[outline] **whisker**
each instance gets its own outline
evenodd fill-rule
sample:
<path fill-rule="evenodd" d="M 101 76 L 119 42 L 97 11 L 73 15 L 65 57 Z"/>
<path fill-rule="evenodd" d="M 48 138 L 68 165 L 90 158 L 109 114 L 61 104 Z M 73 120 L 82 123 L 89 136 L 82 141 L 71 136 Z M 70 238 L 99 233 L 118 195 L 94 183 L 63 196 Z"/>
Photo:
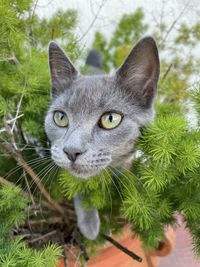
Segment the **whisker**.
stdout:
<path fill-rule="evenodd" d="M 15 163 L 18 165 L 13 168 L 7 173 L 3 176 L 6 180 L 8 178 L 16 172 L 20 170 L 21 169 L 23 169 L 23 166 L 19 165 L 17 164 L 19 163 Z M 50 158 L 51 157 L 46 157 L 44 158 L 39 158 L 33 159 L 29 161 L 26 161 L 27 164 L 30 164 L 35 165 L 32 163 L 40 162 L 44 161 Z"/>
<path fill-rule="evenodd" d="M 46 169 L 47 171 L 49 167 L 50 168 L 52 166 L 53 162 L 51 161 L 50 163 L 46 165 L 43 169 L 38 172 L 40 173 L 37 173 L 38 178 L 39 177 L 45 173 L 46 171 Z M 30 190 L 32 188 L 35 183 L 33 180 L 30 186 Z M 33 193 L 33 195 L 35 191 L 34 189 Z M 41 181 L 42 183 L 42 179 L 40 179 Z"/>
<path fill-rule="evenodd" d="M 37 175 L 39 176 L 39 174 L 43 173 L 47 170 L 48 167 L 48 170 L 44 175 L 41 180 L 42 183 L 43 178 L 53 169 L 54 165 L 55 164 L 50 160 L 52 159 L 49 160 L 47 161 L 51 161 L 48 165 L 43 168 Z M 31 190 L 33 186 L 35 183 L 36 182 L 32 181 L 29 186 L 29 190 Z M 37 186 L 36 186 L 32 193 L 34 196 L 35 191 L 37 188 Z M 39 207 L 41 207 L 40 202 L 41 204 L 41 197 L 40 198 L 39 203 Z M 41 208 L 40 211 L 40 212 L 43 217 L 43 212 Z M 29 222 L 29 209 L 28 211 L 28 222 Z M 31 229 L 31 225 L 29 225 L 29 223 L 28 224 L 30 229 Z M 42 195 L 42 194 L 40 191 L 40 196 L 43 196 Z M 27 191 L 26 189 L 25 193 Z M 45 161 L 44 163 L 46 163 Z"/>
<path fill-rule="evenodd" d="M 18 145 L 20 145 L 24 147 L 24 148 L 28 147 L 32 148 L 36 148 L 41 147 L 41 149 L 50 150 L 50 148 L 41 146 L 38 145 L 40 144 L 34 144 L 19 142 L 14 142 Z M 2 139 L 2 141 L 0 141 L 0 143 L 5 143 L 3 142 L 9 143 L 8 140 L 7 140 L 0 136 L 0 139 Z"/>
<path fill-rule="evenodd" d="M 150 201 L 152 201 L 152 200 L 147 189 L 144 187 L 144 185 L 140 179 L 134 174 L 129 170 L 125 168 L 123 168 L 125 171 L 131 174 L 131 177 L 136 178 L 134 179 L 138 179 L 137 180 L 141 186 L 145 191 Z M 128 179 L 130 178 L 126 177 L 124 177 Z"/>
<path fill-rule="evenodd" d="M 51 167 L 44 176 L 41 180 L 42 182 L 43 180 L 49 172 L 51 172 L 55 166 L 55 170 L 53 172 L 54 175 L 57 169 L 59 167 L 55 165 L 53 161 L 52 163 L 53 163 Z M 47 179 L 43 185 L 44 185 L 45 188 L 46 186 L 46 185 L 49 179 L 53 177 L 52 176 L 51 174 Z M 39 204 L 40 204 L 42 200 L 42 194 L 40 191 Z M 50 194 L 50 186 L 48 191 L 49 191 Z M 42 209 L 41 211 L 41 216 L 42 214 Z M 51 181 L 52 183 L 52 178 Z"/>
<path fill-rule="evenodd" d="M 32 166 L 32 168 L 34 171 L 36 167 L 41 166 L 43 165 L 41 164 L 45 164 L 51 160 L 47 160 L 47 161 L 40 163 L 42 162 L 36 163 L 35 164 L 34 169 Z M 22 178 L 23 176 L 22 174 L 15 183 L 16 184 L 18 184 Z M 34 181 L 30 182 L 34 184 Z M 28 193 L 26 190 L 24 191 Z M 31 189 L 31 185 L 30 188 L 28 189 Z"/>
<path fill-rule="evenodd" d="M 109 193 L 110 203 L 110 213 L 109 217 L 110 215 L 110 221 L 111 219 L 113 210 L 112 207 L 113 206 L 111 192 L 110 193 L 110 189 L 107 185 L 106 182 L 104 183 L 106 190 L 107 188 L 108 195 Z M 105 177 L 103 173 L 102 174 L 105 180 Z"/>
<path fill-rule="evenodd" d="M 104 203 L 106 199 L 106 194 L 105 189 L 103 185 L 103 183 L 101 183 L 102 192 L 104 192 L 104 196 L 103 201 Z"/>
<path fill-rule="evenodd" d="M 116 172 L 115 174 L 111 168 L 110 169 L 110 170 L 113 174 L 115 178 L 116 176 L 116 178 L 119 182 L 121 184 L 125 187 L 123 188 L 127 188 L 126 189 L 131 195 L 131 191 L 130 190 L 125 183 L 124 184 L 121 178 L 120 180 L 120 177 L 116 175 Z"/>
<path fill-rule="evenodd" d="M 119 190 L 114 180 L 114 176 L 113 178 L 111 174 L 110 176 L 111 180 L 119 195 L 121 200 L 123 200 L 123 198 L 120 191 Z M 104 170 L 107 172 L 108 172 L 106 169 Z M 108 166 L 108 168 L 109 168 L 109 167 Z"/>

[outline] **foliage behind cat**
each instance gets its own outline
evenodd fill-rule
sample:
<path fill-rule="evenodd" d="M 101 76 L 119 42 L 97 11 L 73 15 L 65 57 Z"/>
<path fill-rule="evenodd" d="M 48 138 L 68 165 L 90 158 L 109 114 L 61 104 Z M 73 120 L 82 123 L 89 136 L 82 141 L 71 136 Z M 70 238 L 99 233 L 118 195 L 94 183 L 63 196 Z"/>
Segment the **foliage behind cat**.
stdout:
<path fill-rule="evenodd" d="M 157 82 L 159 77 L 159 60 L 157 48 L 155 42 L 150 36 L 141 40 L 132 50 L 125 61 L 112 77 L 102 74 L 82 76 L 76 69 L 60 47 L 55 42 L 51 42 L 49 46 L 49 58 L 52 86 L 51 92 L 52 98 L 52 103 L 47 114 L 45 121 L 45 130 L 51 142 L 51 150 L 52 158 L 58 166 L 69 171 L 74 175 L 83 179 L 88 179 L 107 168 L 114 167 L 128 167 L 133 157 L 133 146 L 140 133 L 139 129 L 148 123 L 152 118 L 154 113 L 152 105 L 154 97 L 156 93 Z M 85 237 L 89 239 L 95 239 L 99 232 L 100 223 L 97 210 L 93 208 L 85 210 L 82 206 L 82 196 L 76 196 L 74 200 L 78 223 L 79 228 Z"/>

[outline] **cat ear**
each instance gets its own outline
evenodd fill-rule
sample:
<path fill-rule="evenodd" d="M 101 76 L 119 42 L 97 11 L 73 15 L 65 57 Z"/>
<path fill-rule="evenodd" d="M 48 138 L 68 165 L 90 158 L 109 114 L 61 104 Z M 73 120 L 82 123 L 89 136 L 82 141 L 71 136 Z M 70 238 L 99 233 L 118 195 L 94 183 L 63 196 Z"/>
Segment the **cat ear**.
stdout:
<path fill-rule="evenodd" d="M 133 98 L 138 104 L 144 108 L 148 108 L 151 106 L 153 98 L 156 92 L 157 83 L 159 78 L 160 67 L 159 60 L 158 52 L 156 44 L 153 38 L 149 37 L 146 37 L 139 42 L 132 50 L 126 59 L 117 72 L 117 80 L 122 90 L 126 90 Z"/>
<path fill-rule="evenodd" d="M 76 77 L 78 73 L 77 71 L 65 53 L 56 43 L 52 41 L 49 45 L 49 63 L 51 76 L 52 88 L 52 96 L 57 96 L 61 92 L 65 90 L 72 82 Z"/>

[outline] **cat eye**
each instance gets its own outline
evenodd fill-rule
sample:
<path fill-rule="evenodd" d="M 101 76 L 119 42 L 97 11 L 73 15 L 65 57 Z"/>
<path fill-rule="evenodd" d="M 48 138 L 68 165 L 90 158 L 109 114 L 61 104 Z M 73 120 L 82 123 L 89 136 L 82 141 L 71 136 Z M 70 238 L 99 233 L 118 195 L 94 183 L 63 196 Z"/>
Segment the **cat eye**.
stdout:
<path fill-rule="evenodd" d="M 64 127 L 68 126 L 69 122 L 68 118 L 66 114 L 67 113 L 65 113 L 61 111 L 55 111 L 54 114 L 53 118 L 56 125 L 61 126 L 59 127 Z"/>
<path fill-rule="evenodd" d="M 117 127 L 121 122 L 123 117 L 124 116 L 120 114 L 115 112 L 109 112 L 104 114 L 103 114 L 100 119 L 99 124 L 100 127 L 106 129 L 113 129 Z"/>

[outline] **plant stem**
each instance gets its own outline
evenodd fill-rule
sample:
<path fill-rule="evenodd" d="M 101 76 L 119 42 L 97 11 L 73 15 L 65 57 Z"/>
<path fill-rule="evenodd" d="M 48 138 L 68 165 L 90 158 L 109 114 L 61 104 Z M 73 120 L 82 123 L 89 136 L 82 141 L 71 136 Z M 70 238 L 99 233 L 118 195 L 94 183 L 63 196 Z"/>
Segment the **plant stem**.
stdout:
<path fill-rule="evenodd" d="M 142 258 L 137 255 L 131 251 L 127 249 L 127 248 L 123 246 L 115 240 L 109 236 L 108 236 L 104 234 L 101 235 L 105 238 L 105 239 L 111 243 L 117 248 L 122 251 L 129 256 L 135 260 L 139 262 L 142 262 Z"/>

